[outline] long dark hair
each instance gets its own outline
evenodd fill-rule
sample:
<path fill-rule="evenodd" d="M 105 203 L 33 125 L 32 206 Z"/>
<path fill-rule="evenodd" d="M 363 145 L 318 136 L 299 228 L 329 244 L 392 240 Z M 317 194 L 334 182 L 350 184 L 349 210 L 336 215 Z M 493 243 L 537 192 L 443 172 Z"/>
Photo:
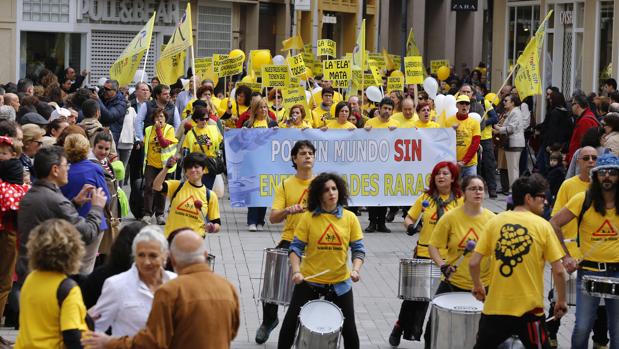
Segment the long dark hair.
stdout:
<path fill-rule="evenodd" d="M 324 191 L 326 182 L 330 180 L 334 181 L 338 190 L 338 205 L 346 206 L 348 203 L 349 196 L 346 183 L 340 176 L 334 173 L 322 173 L 314 178 L 310 184 L 309 189 L 307 205 L 310 212 L 315 210 L 321 206 L 321 198 Z"/>
<path fill-rule="evenodd" d="M 117 274 L 130 269 L 132 262 L 132 244 L 135 237 L 146 224 L 140 221 L 137 221 L 129 224 L 123 227 L 114 241 L 111 247 L 110 253 L 105 262 L 106 267 Z"/>
<path fill-rule="evenodd" d="M 590 186 L 588 190 L 592 200 L 592 205 L 594 209 L 598 213 L 603 216 L 606 214 L 606 203 L 603 196 L 603 190 L 600 181 L 597 176 L 597 171 L 591 177 L 591 182 Z M 619 190 L 615 189 L 615 203 L 619 203 Z M 616 215 L 619 216 L 619 210 L 616 210 Z"/>

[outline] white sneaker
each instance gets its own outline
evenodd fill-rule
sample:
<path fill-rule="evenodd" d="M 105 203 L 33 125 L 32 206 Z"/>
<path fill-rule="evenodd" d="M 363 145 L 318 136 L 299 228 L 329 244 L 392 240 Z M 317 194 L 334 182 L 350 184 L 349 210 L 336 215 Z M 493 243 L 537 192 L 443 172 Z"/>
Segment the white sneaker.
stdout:
<path fill-rule="evenodd" d="M 257 231 L 257 226 L 254 224 L 250 224 L 248 230 L 251 232 L 253 232 Z"/>
<path fill-rule="evenodd" d="M 263 225 L 258 224 L 256 228 L 257 228 L 257 231 L 262 231 L 264 230 Z"/>
<path fill-rule="evenodd" d="M 140 220 L 143 222 L 147 224 L 152 224 L 152 217 L 150 216 L 142 216 L 144 217 Z"/>

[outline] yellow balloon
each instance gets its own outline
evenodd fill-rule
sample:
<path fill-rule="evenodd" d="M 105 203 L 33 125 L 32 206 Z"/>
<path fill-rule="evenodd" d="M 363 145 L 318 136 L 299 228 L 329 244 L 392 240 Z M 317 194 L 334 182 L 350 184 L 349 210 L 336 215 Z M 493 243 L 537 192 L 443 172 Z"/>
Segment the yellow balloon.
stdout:
<path fill-rule="evenodd" d="M 499 100 L 498 96 L 494 93 L 491 92 L 485 95 L 485 100 L 489 101 L 490 102 L 495 105 L 495 106 L 499 104 Z"/>
<path fill-rule="evenodd" d="M 271 56 L 270 51 L 266 50 L 259 50 L 254 53 L 251 57 L 252 57 L 251 62 L 252 68 L 256 71 L 260 71 L 262 66 L 267 65 L 271 63 Z"/>
<path fill-rule="evenodd" d="M 395 70 L 391 72 L 390 77 L 404 77 L 404 74 L 399 70 Z"/>
<path fill-rule="evenodd" d="M 246 76 L 242 78 L 241 82 L 250 83 L 254 82 L 251 76 L 247 75 Z"/>
<path fill-rule="evenodd" d="M 447 79 L 449 77 L 450 73 L 450 68 L 446 66 L 441 66 L 438 70 L 437 72 L 437 76 L 439 80 L 443 81 Z"/>
<path fill-rule="evenodd" d="M 313 74 L 312 70 L 308 67 L 306 67 L 305 73 L 304 73 L 299 76 L 302 80 L 306 80 L 313 76 Z"/>
<path fill-rule="evenodd" d="M 229 56 L 232 57 L 242 56 L 243 58 L 243 62 L 245 59 L 245 54 L 242 50 L 238 49 L 232 49 L 234 50 L 230 51 Z"/>

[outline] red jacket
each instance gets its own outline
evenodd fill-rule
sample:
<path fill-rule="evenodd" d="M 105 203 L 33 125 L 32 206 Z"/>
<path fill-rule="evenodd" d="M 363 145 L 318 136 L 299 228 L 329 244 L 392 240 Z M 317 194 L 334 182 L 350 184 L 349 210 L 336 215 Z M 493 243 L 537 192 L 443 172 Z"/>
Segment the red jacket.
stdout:
<path fill-rule="evenodd" d="M 600 125 L 592 111 L 588 108 L 586 108 L 582 115 L 577 118 L 573 132 L 570 141 L 569 148 L 567 156 L 567 163 L 571 163 L 570 162 L 576 150 L 580 148 L 582 139 L 587 130 L 594 127 L 598 127 Z"/>
<path fill-rule="evenodd" d="M 237 127 L 238 128 L 242 128 L 245 121 L 249 120 L 250 115 L 250 111 L 249 109 L 243 113 L 239 116 L 239 118 L 236 123 Z M 270 110 L 268 112 L 269 117 L 274 121 L 277 122 L 277 118 L 275 114 Z"/>

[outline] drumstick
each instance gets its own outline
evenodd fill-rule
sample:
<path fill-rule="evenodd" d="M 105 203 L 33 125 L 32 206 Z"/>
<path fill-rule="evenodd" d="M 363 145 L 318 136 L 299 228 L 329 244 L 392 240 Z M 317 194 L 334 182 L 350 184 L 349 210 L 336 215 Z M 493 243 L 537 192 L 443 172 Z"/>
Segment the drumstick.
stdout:
<path fill-rule="evenodd" d="M 472 240 L 468 240 L 463 253 L 454 265 L 454 266 L 456 270 L 463 261 L 465 256 L 470 252 L 474 250 L 476 245 L 476 241 Z M 450 273 L 446 278 L 447 281 L 453 273 Z"/>
<path fill-rule="evenodd" d="M 554 320 L 555 320 L 555 316 L 554 315 L 545 320 L 546 322 L 550 322 Z"/>
<path fill-rule="evenodd" d="M 329 272 L 330 272 L 330 269 L 327 269 L 323 271 L 313 275 L 306 277 L 304 277 L 305 280 L 317 277 Z"/>

